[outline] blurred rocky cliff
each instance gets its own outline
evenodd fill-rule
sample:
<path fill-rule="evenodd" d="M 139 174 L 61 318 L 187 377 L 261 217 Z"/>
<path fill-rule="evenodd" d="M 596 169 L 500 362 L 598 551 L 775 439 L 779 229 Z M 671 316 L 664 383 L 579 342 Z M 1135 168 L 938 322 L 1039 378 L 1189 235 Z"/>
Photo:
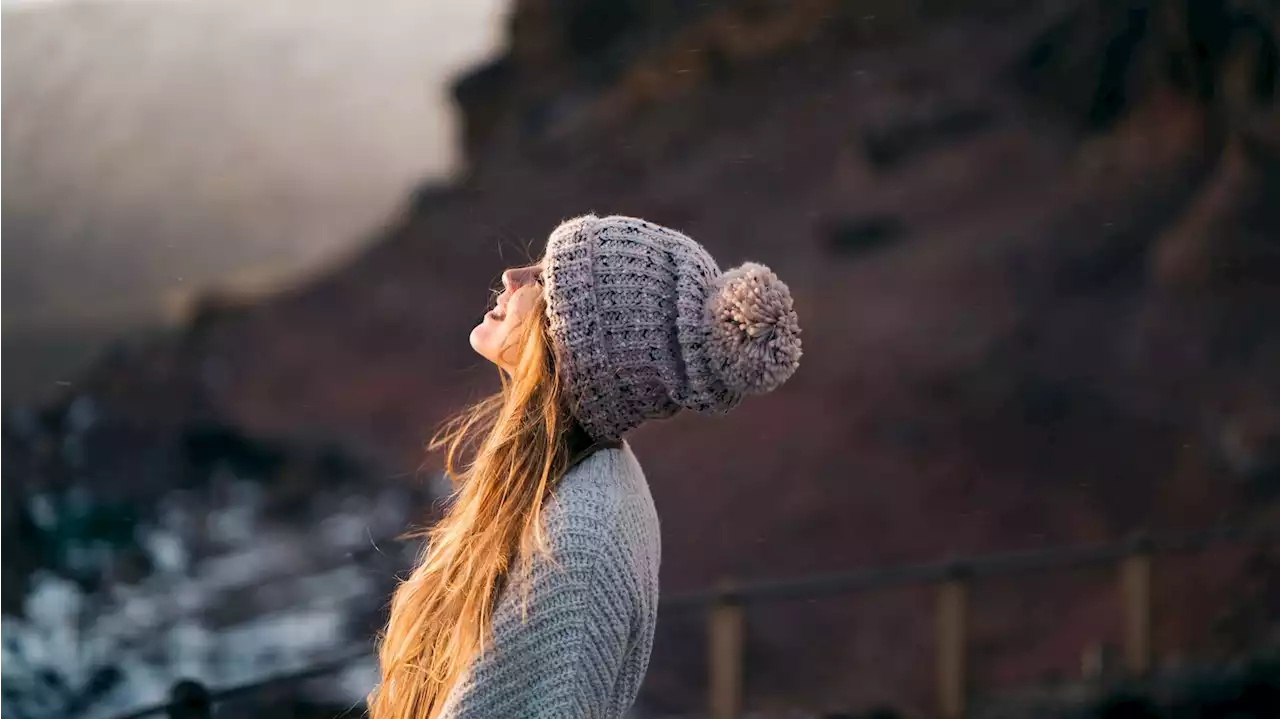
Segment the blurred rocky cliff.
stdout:
<path fill-rule="evenodd" d="M 457 81 L 454 94 L 464 111 L 469 172 L 457 185 L 422 187 L 408 209 L 353 261 L 302 289 L 257 303 L 210 295 L 178 339 L 122 350 L 70 385 L 64 403 L 6 419 L 5 539 L 24 508 L 16 496 L 76 480 L 143 513 L 173 485 L 214 492 L 199 462 L 227 465 L 243 446 L 306 447 L 257 473 L 287 523 L 312 522 L 313 485 L 358 494 L 424 482 L 436 460 L 422 456 L 422 441 L 448 412 L 497 383 L 465 343 L 500 269 L 535 255 L 557 221 L 589 211 L 639 215 L 686 230 L 725 264 L 765 261 L 791 284 L 805 332 L 805 362 L 788 386 L 723 418 L 681 417 L 642 429 L 631 439 L 647 471 L 664 525 L 664 592 L 699 589 L 721 580 L 778 577 L 988 551 L 1280 520 L 1280 114 L 1276 114 L 1278 22 L 1274 6 L 1260 2 L 875 2 L 520 0 L 509 18 L 507 53 Z M 929 707 L 930 595 L 907 593 L 753 611 L 749 632 L 748 701 L 757 706 L 864 706 L 879 702 Z M 1117 640 L 1109 577 L 1087 575 L 994 590 L 975 601 L 974 673 L 990 689 L 1073 672 L 1088 645 Z M 1246 625 L 1229 621 L 1240 586 L 1257 587 L 1257 557 L 1225 555 L 1158 574 L 1157 652 L 1186 658 L 1227 655 L 1274 632 L 1279 597 Z M 643 705 L 661 711 L 698 706 L 704 653 L 698 617 L 664 616 Z M 88 397 L 96 411 L 78 470 L 54 472 L 70 411 Z M 316 447 L 352 458 L 348 473 L 292 472 Z M 5 579 L 31 571 L 11 540 L 5 547 Z M 237 441 L 200 444 L 212 427 Z M 6 612 L 18 602 L 5 582 Z"/>

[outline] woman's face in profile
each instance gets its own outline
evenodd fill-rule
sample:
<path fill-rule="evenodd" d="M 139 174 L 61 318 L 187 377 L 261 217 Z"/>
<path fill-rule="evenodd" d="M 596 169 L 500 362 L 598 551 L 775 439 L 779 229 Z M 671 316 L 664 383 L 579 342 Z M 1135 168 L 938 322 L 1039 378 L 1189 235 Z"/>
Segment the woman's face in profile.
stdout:
<path fill-rule="evenodd" d="M 535 309 L 537 300 L 542 292 L 542 269 L 540 263 L 504 271 L 502 275 L 502 290 L 497 294 L 494 307 L 486 313 L 481 323 L 472 330 L 469 337 L 472 348 L 483 357 L 509 372 L 513 370 L 519 356 L 519 348 L 515 346 L 518 330 Z"/>

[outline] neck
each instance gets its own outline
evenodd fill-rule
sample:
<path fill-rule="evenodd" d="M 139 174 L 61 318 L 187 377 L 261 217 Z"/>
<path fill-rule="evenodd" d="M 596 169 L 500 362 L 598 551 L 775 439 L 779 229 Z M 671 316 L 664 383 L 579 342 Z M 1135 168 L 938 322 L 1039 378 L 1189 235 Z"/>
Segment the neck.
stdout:
<path fill-rule="evenodd" d="M 585 459 L 595 452 L 602 449 L 620 446 L 620 442 L 615 441 L 605 442 L 594 441 L 582 425 L 575 420 L 566 435 L 566 446 L 569 459 L 568 467 L 571 468 Z"/>
<path fill-rule="evenodd" d="M 577 457 L 590 449 L 594 443 L 590 436 L 578 421 L 574 420 L 566 435 L 566 448 L 571 462 Z"/>

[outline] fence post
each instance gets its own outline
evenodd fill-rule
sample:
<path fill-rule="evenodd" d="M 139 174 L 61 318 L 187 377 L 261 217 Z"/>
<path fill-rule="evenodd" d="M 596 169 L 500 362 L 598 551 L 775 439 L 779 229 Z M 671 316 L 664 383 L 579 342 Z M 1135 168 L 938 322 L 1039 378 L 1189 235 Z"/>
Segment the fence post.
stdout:
<path fill-rule="evenodd" d="M 1150 669 L 1151 656 L 1151 573 L 1152 561 L 1149 543 L 1140 539 L 1134 543 L 1134 551 L 1120 562 L 1120 578 L 1124 625 L 1124 652 L 1125 668 L 1132 677 L 1142 677 Z"/>
<path fill-rule="evenodd" d="M 180 680 L 174 684 L 170 691 L 169 702 L 167 709 L 167 719 L 209 719 L 212 715 L 212 703 L 208 689 L 198 682 L 191 680 Z"/>
<path fill-rule="evenodd" d="M 967 669 L 966 665 L 967 653 L 967 597 L 966 572 L 958 567 L 950 577 L 938 585 L 936 604 L 936 658 L 938 715 L 944 719 L 963 719 L 966 709 Z"/>
<path fill-rule="evenodd" d="M 733 594 L 728 584 L 724 584 L 720 595 L 711 606 L 708 615 L 709 669 L 709 715 L 711 719 L 737 719 L 742 709 L 743 680 L 744 611 L 740 598 Z"/>

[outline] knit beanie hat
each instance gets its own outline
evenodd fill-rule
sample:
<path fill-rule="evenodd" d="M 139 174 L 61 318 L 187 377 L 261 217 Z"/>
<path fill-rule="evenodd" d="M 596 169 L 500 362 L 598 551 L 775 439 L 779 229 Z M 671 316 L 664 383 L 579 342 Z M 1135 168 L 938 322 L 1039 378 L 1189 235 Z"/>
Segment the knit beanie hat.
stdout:
<path fill-rule="evenodd" d="M 683 409 L 715 413 L 727 412 L 747 394 L 762 394 L 777 388 L 795 372 L 801 356 L 800 328 L 788 288 L 768 267 L 750 262 L 723 273 L 703 246 L 679 232 L 639 219 L 615 216 L 600 218 L 590 215 L 564 222 L 550 236 L 543 261 L 543 277 L 550 333 L 575 417 L 596 441 L 613 440 L 649 419 L 668 417 Z"/>

